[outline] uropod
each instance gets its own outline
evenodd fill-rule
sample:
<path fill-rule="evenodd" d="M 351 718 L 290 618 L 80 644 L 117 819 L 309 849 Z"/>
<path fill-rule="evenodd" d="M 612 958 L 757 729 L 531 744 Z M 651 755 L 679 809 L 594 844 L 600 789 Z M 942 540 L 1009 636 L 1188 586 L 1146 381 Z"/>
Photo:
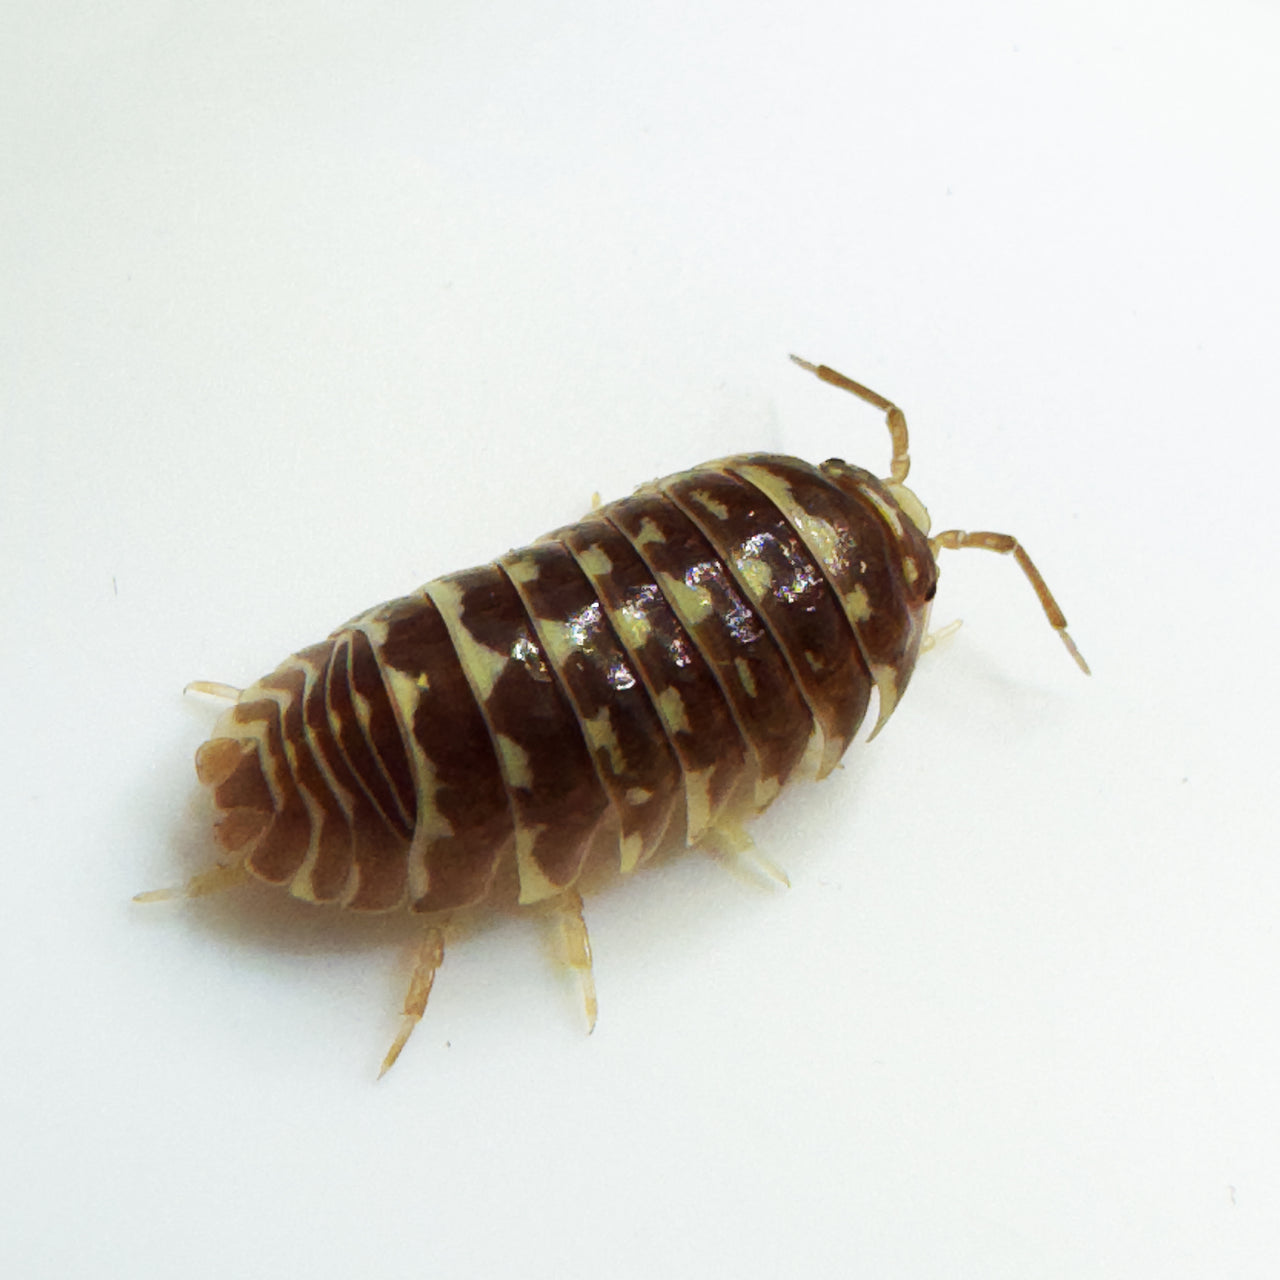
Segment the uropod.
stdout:
<path fill-rule="evenodd" d="M 877 693 L 877 733 L 896 710 L 922 649 L 942 551 L 976 547 L 1013 556 L 1075 661 L 1088 672 L 1045 581 L 1015 537 L 950 529 L 931 536 L 928 512 L 905 483 L 909 468 L 907 425 L 898 406 L 834 370 L 794 358 L 800 366 L 884 411 L 893 444 L 887 479 L 835 458 L 816 466 L 778 454 L 742 453 L 655 481 L 490 564 L 439 577 L 411 594 L 364 611 L 245 690 L 199 681 L 188 688 L 229 702 L 195 759 L 198 780 L 213 791 L 220 860 L 182 887 L 139 894 L 138 901 L 200 896 L 253 878 L 310 902 L 366 912 L 410 911 L 425 921 L 400 1030 L 382 1065 L 390 1068 L 423 1014 L 453 915 L 477 908 L 517 905 L 549 913 L 558 927 L 563 959 L 579 974 L 589 1025 L 595 1026 L 596 999 L 580 888 L 601 873 L 631 873 L 663 850 L 687 845 L 721 856 L 744 855 L 751 843 L 743 828 L 795 777 L 828 775 L 850 744 Z"/>

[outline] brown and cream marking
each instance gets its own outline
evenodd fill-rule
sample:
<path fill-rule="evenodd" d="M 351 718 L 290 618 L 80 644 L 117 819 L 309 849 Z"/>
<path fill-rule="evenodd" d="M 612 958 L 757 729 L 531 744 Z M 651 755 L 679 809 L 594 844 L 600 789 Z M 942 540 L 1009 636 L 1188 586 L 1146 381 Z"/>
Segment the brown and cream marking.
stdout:
<path fill-rule="evenodd" d="M 634 871 L 661 850 L 684 843 L 719 855 L 747 849 L 744 822 L 764 810 L 793 776 L 830 773 L 855 736 L 876 691 L 879 731 L 902 697 L 921 648 L 941 550 L 974 547 L 1014 555 L 1071 654 L 1087 673 L 1056 603 L 1021 545 L 1011 535 L 950 530 L 930 538 L 927 512 L 904 483 L 909 465 L 905 419 L 892 403 L 827 367 L 796 363 L 885 411 L 894 445 L 886 480 L 834 458 L 819 466 L 768 453 L 738 455 L 660 480 L 486 566 L 448 575 L 356 617 L 244 691 L 199 682 L 191 688 L 231 701 L 195 761 L 220 813 L 214 832 L 225 858 L 183 888 L 139 895 L 139 900 L 201 895 L 253 877 L 308 901 L 363 911 L 410 910 L 427 921 L 400 1033 L 382 1065 L 392 1065 L 422 1014 L 442 955 L 448 913 L 485 904 L 549 905 L 560 928 L 562 956 L 580 974 L 589 1021 L 594 1026 L 595 998 L 579 886 L 590 871 Z"/>

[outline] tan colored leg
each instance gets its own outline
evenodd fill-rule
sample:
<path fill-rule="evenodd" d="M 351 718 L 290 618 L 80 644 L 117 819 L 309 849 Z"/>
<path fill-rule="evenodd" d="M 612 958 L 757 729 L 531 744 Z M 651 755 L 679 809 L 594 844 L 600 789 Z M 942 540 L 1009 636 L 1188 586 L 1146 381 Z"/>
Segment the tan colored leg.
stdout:
<path fill-rule="evenodd" d="M 382 1078 L 395 1063 L 424 1013 L 437 971 L 443 959 L 444 949 L 443 933 L 438 926 L 430 926 L 420 946 L 404 1003 L 402 1026 L 383 1060 L 378 1077 Z"/>
<path fill-rule="evenodd" d="M 872 390 L 825 365 L 816 365 L 792 354 L 792 361 L 829 384 L 853 394 L 877 408 L 885 412 L 892 443 L 892 458 L 889 478 L 896 483 L 905 482 L 910 466 L 907 425 L 903 411 L 890 401 Z"/>
<path fill-rule="evenodd" d="M 221 891 L 242 883 L 250 877 L 243 862 L 228 865 L 217 865 L 192 877 L 185 885 L 143 892 L 134 896 L 133 901 L 144 904 L 186 898 L 194 898 Z"/>
<path fill-rule="evenodd" d="M 589 1034 L 593 1031 L 597 1020 L 598 1006 L 593 974 L 589 936 L 583 915 L 583 903 L 580 893 L 571 889 L 553 902 L 558 933 L 558 952 L 562 963 L 575 971 L 580 982 Z"/>
<path fill-rule="evenodd" d="M 771 884 L 790 888 L 790 879 L 784 871 L 759 851 L 752 838 L 741 825 L 730 825 L 723 823 L 708 829 L 696 846 L 711 857 L 737 878 L 767 887 Z"/>
<path fill-rule="evenodd" d="M 759 880 L 789 889 L 792 885 L 785 871 L 753 845 L 751 848 L 738 851 L 735 857 L 738 863 L 746 868 Z"/>
<path fill-rule="evenodd" d="M 941 550 L 977 548 L 1013 556 L 1034 589 L 1049 623 L 1059 635 L 1071 656 L 1086 675 L 1091 674 L 1089 667 L 1066 630 L 1066 619 L 1037 568 L 1016 538 L 1011 535 L 986 531 L 970 532 L 949 529 L 931 538 L 930 543 L 935 555 Z"/>
<path fill-rule="evenodd" d="M 226 683 L 208 681 L 192 681 L 183 689 L 184 695 L 192 695 L 222 703 L 236 703 L 243 691 Z"/>
<path fill-rule="evenodd" d="M 962 627 L 963 623 L 961 619 L 954 620 L 933 631 L 928 632 L 921 643 L 921 652 L 927 652 L 944 643 Z"/>

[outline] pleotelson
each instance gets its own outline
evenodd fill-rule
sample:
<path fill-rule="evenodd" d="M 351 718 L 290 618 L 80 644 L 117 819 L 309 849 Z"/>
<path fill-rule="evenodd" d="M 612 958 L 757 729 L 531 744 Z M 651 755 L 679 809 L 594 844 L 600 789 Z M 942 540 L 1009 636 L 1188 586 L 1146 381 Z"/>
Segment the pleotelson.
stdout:
<path fill-rule="evenodd" d="M 217 838 L 256 876 L 308 900 L 367 910 L 442 911 L 510 893 L 526 904 L 570 890 L 588 866 L 605 859 L 628 872 L 668 845 L 728 842 L 800 772 L 829 773 L 852 740 L 877 689 L 881 723 L 892 712 L 914 666 L 937 573 L 927 540 L 873 475 L 835 460 L 819 467 L 776 455 L 741 455 L 657 482 L 487 566 L 451 574 L 360 615 L 241 694 L 197 756 L 198 771 L 222 812 Z"/>

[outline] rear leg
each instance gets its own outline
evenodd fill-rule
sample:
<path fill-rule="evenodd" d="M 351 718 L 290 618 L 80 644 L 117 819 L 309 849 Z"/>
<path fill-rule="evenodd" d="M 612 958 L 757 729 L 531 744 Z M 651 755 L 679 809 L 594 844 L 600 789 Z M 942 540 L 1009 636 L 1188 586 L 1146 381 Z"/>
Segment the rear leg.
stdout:
<path fill-rule="evenodd" d="M 950 622 L 926 634 L 921 644 L 921 652 L 928 652 L 944 643 L 957 633 L 963 624 L 961 619 L 955 619 Z"/>
<path fill-rule="evenodd" d="M 395 1063 L 424 1014 L 435 977 L 444 956 L 444 937 L 440 926 L 430 926 L 419 947 L 403 1007 L 402 1026 L 386 1055 L 380 1068 L 378 1078 L 382 1078 Z"/>
<path fill-rule="evenodd" d="M 215 702 L 226 704 L 233 704 L 239 700 L 242 690 L 233 686 L 221 682 L 207 681 L 192 681 L 182 690 L 186 695 L 195 696 Z"/>
<path fill-rule="evenodd" d="M 215 829 L 215 834 L 226 852 L 239 856 L 230 864 L 218 864 L 193 876 L 183 885 L 147 891 L 135 895 L 133 901 L 147 903 L 203 896 L 236 886 L 251 877 L 241 851 L 258 833 L 271 815 L 268 809 L 242 808 L 223 818 Z M 228 779 L 245 760 L 249 744 L 238 739 L 215 738 L 202 743 L 196 754 L 196 775 L 201 784 L 215 788 Z M 184 689 L 184 693 L 225 704 L 233 704 L 239 700 L 242 691 L 232 686 L 216 682 L 194 681 Z"/>
<path fill-rule="evenodd" d="M 570 890 L 554 900 L 550 905 L 555 914 L 556 938 L 556 952 L 559 962 L 573 971 L 578 976 L 589 1034 L 594 1030 L 597 1021 L 598 1009 L 589 936 L 583 913 L 582 896 L 575 890 Z"/>
<path fill-rule="evenodd" d="M 723 816 L 719 822 L 704 833 L 696 847 L 711 857 L 738 879 L 760 886 L 790 888 L 790 881 L 785 871 L 761 852 L 748 832 L 737 822 L 726 821 Z"/>
<path fill-rule="evenodd" d="M 144 904 L 179 899 L 200 897 L 236 886 L 249 879 L 249 873 L 243 861 L 228 865 L 217 865 L 193 876 L 184 885 L 147 891 L 134 895 L 133 901 Z"/>

